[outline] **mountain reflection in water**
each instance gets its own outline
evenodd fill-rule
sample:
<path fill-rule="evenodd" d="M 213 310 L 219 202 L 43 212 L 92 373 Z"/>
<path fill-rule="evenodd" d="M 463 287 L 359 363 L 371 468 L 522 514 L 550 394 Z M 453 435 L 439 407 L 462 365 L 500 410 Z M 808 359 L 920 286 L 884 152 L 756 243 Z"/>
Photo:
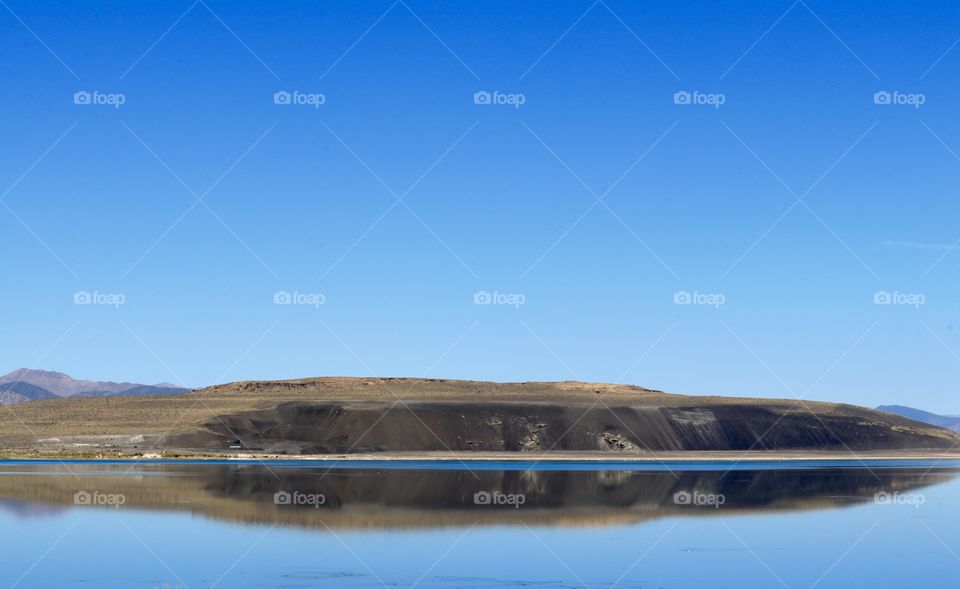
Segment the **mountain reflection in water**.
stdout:
<path fill-rule="evenodd" d="M 40 464 L 11 463 L 0 471 L 0 510 L 14 513 L 19 517 L 42 517 L 76 507 L 111 509 L 102 497 L 121 496 L 123 509 L 172 510 L 228 521 L 320 528 L 424 528 L 472 525 L 614 525 L 640 522 L 667 516 L 706 516 L 773 511 L 794 511 L 835 508 L 901 496 L 915 489 L 951 480 L 959 471 L 918 467 L 896 468 L 811 468 L 751 470 L 742 466 L 732 470 L 637 471 L 633 470 L 481 470 L 369 468 L 236 463 Z"/>

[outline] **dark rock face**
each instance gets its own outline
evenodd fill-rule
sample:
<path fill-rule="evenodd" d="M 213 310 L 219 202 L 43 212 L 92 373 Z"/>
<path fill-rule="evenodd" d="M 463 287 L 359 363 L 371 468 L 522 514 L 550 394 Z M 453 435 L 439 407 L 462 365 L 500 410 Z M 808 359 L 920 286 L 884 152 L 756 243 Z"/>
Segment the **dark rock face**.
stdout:
<path fill-rule="evenodd" d="M 293 454 L 472 451 L 498 452 L 593 451 L 636 453 L 645 451 L 858 450 L 948 449 L 960 439 L 948 431 L 870 409 L 842 405 L 821 406 L 815 411 L 779 404 L 717 402 L 686 406 L 612 406 L 511 402 L 411 401 L 397 404 L 380 401 L 341 401 L 337 402 L 287 402 L 270 409 L 222 415 L 194 431 L 167 436 L 164 445 L 169 448 L 226 449 L 239 438 L 244 449 Z"/>

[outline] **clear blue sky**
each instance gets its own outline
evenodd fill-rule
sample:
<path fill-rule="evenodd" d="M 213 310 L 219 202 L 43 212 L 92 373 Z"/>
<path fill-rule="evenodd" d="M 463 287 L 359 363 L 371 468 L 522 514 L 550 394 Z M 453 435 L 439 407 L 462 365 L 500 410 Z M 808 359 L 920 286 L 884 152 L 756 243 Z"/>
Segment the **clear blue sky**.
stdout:
<path fill-rule="evenodd" d="M 76 377 L 201 385 L 228 380 L 371 374 L 479 379 L 623 381 L 676 392 L 829 399 L 869 405 L 898 402 L 958 414 L 960 251 L 953 251 L 960 234 L 960 119 L 957 115 L 960 4 L 927 2 L 921 10 L 896 2 L 555 2 L 222 2 L 5 2 L 0 8 L 0 108 L 0 255 L 4 266 L 2 364 L 62 370 Z M 314 95 L 323 95 L 323 105 L 273 103 L 277 91 Z M 681 290 L 722 305 L 674 303 Z M 299 293 L 295 301 L 324 304 L 274 304 L 277 292 Z M 676 92 L 689 92 L 691 99 L 722 104 L 675 104 Z M 490 305 L 473 303 L 480 291 L 498 294 Z M 81 292 L 90 292 L 93 304 L 74 304 Z M 892 304 L 874 304 L 881 292 L 891 293 Z"/>

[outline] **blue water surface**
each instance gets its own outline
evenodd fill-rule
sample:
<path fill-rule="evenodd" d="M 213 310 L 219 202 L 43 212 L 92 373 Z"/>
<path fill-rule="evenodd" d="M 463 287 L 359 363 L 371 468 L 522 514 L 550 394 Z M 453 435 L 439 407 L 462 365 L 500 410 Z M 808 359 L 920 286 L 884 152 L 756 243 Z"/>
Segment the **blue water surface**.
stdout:
<path fill-rule="evenodd" d="M 877 503 L 868 496 L 835 504 L 836 497 L 816 496 L 790 508 L 791 496 L 782 496 L 758 509 L 721 507 L 683 511 L 667 503 L 659 506 L 603 504 L 600 515 L 579 518 L 583 505 L 558 505 L 546 510 L 556 521 L 537 518 L 520 507 L 502 521 L 479 520 L 444 523 L 450 509 L 433 511 L 419 503 L 415 509 L 428 512 L 421 525 L 308 525 L 268 520 L 274 505 L 262 505 L 265 521 L 236 521 L 201 508 L 195 495 L 189 507 L 177 508 L 175 495 L 163 509 L 139 506 L 95 507 L 66 503 L 41 484 L 56 476 L 66 489 L 86 488 L 108 475 L 149 488 L 169 476 L 197 479 L 202 490 L 205 470 L 226 466 L 232 474 L 230 490 L 210 490 L 213 506 L 244 505 L 271 476 L 267 469 L 295 472 L 298 482 L 320 476 L 331 466 L 305 462 L 235 463 L 179 463 L 190 466 L 185 472 L 166 472 L 145 464 L 7 461 L 0 465 L 0 485 L 14 476 L 17 484 L 2 495 L 18 494 L 16 499 L 0 498 L 0 586 L 138 588 L 183 587 L 422 587 L 426 588 L 543 587 L 933 587 L 949 583 L 960 567 L 960 484 L 943 463 L 903 461 L 849 465 L 832 462 L 615 464 L 529 463 L 344 462 L 328 474 L 347 487 L 370 479 L 392 481 L 385 469 L 472 469 L 478 471 L 536 470 L 512 474 L 521 479 L 539 471 L 603 471 L 603 477 L 634 476 L 634 486 L 669 484 L 672 475 L 662 472 L 623 474 L 624 469 L 685 471 L 692 480 L 712 481 L 720 475 L 753 481 L 751 471 L 773 470 L 754 479 L 764 487 L 815 488 L 836 476 L 852 476 L 869 483 L 873 469 L 899 500 Z M 898 489 L 900 478 L 885 479 L 890 469 L 911 469 L 911 482 L 929 476 L 932 484 Z M 341 514 L 356 510 L 362 520 L 366 507 L 342 504 Z M 460 493 L 459 489 L 436 489 L 436 493 Z M 801 487 L 789 477 L 803 476 Z M 415 508 L 398 504 L 397 512 Z"/>

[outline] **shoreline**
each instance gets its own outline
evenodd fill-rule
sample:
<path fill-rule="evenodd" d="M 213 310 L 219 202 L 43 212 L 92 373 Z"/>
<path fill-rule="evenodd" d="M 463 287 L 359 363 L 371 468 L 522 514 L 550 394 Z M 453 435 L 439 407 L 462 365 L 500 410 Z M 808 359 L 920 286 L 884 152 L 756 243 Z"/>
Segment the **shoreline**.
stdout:
<path fill-rule="evenodd" d="M 947 462 L 956 460 L 960 465 L 960 449 L 949 451 L 923 450 L 852 452 L 818 451 L 723 451 L 667 452 L 635 454 L 614 454 L 607 452 L 574 452 L 556 451 L 545 453 L 511 452 L 402 452 L 296 455 L 257 453 L 161 452 L 138 455 L 126 453 L 69 453 L 61 454 L 0 452 L 0 463 L 52 463 L 60 462 L 83 463 L 155 463 L 178 462 L 279 463 L 292 462 L 328 465 L 342 463 L 423 463 L 441 465 L 451 465 L 495 463 L 534 464 L 633 464 L 654 466 L 672 464 L 721 463 L 729 464 L 786 463 L 828 462 L 853 467 L 866 467 L 904 461 Z"/>

